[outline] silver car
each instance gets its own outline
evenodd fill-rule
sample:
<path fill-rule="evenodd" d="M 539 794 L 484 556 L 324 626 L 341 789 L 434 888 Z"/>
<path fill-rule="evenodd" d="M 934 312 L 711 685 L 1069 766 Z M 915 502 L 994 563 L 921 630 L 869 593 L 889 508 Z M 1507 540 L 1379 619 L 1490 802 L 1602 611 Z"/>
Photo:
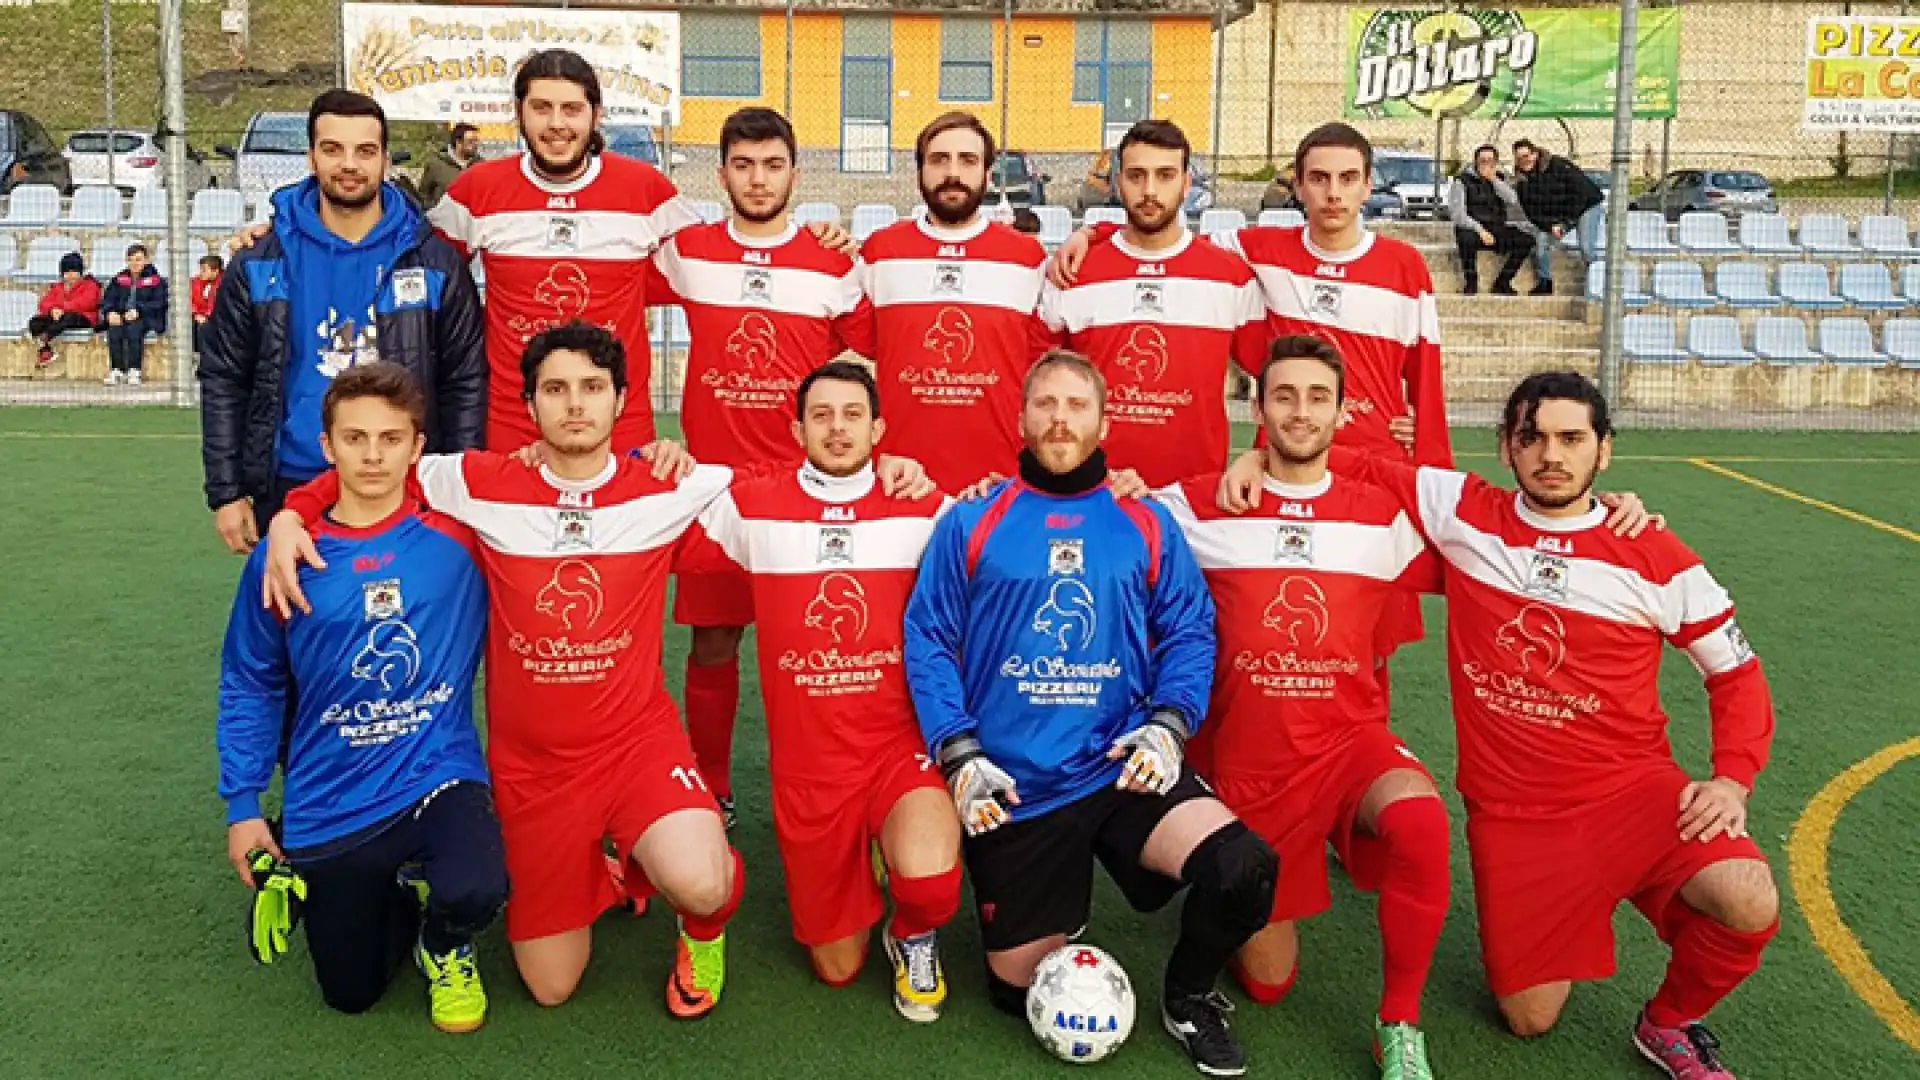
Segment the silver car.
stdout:
<path fill-rule="evenodd" d="M 1694 211 L 1710 211 L 1733 217 L 1749 212 L 1778 213 L 1778 205 L 1769 182 L 1760 173 L 1744 170 L 1716 170 L 1688 169 L 1671 172 L 1651 189 L 1631 201 L 1630 209 L 1662 212 L 1669 221 L 1677 221 L 1683 213 Z"/>
<path fill-rule="evenodd" d="M 113 185 L 129 195 L 140 189 L 163 186 L 167 175 L 165 152 L 152 136 L 136 132 L 97 129 L 77 131 L 69 136 L 63 153 L 69 162 L 73 184 L 78 185 Z M 186 172 L 188 191 L 196 191 L 214 184 L 211 172 L 200 155 L 190 149 Z"/>

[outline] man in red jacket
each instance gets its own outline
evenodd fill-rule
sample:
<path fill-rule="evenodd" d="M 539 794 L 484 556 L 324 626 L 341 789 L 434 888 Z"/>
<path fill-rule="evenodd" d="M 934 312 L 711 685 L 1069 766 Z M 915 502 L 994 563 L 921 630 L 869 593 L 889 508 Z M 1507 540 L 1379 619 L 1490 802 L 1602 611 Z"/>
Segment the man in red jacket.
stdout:
<path fill-rule="evenodd" d="M 54 359 L 52 338 L 69 331 L 82 329 L 93 330 L 100 306 L 100 287 L 92 277 L 85 274 L 82 257 L 75 251 L 62 256 L 60 264 L 61 278 L 50 286 L 39 302 L 37 312 L 28 322 L 29 335 L 38 343 L 37 368 L 49 367 Z"/>

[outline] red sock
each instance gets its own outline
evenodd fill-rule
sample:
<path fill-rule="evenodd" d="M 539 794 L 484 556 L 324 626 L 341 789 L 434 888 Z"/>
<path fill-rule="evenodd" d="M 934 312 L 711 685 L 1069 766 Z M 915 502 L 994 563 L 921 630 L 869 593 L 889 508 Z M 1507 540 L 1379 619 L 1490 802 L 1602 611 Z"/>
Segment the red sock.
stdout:
<path fill-rule="evenodd" d="M 952 918 L 959 906 L 962 875 L 961 866 L 957 864 L 946 872 L 922 877 L 909 878 L 896 873 L 889 873 L 888 888 L 894 902 L 894 911 L 889 930 L 895 939 L 905 939 L 939 928 Z"/>
<path fill-rule="evenodd" d="M 681 925 L 688 937 L 698 941 L 710 941 L 719 937 L 724 931 L 728 922 L 738 909 L 744 892 L 745 882 L 744 863 L 737 850 L 729 848 L 733 874 L 732 887 L 728 898 L 718 910 L 703 916 L 685 912 L 681 912 Z"/>
<path fill-rule="evenodd" d="M 1759 968 L 1762 951 L 1778 930 L 1778 920 L 1760 932 L 1745 932 L 1733 929 L 1692 907 L 1676 896 L 1671 902 L 1667 913 L 1669 926 L 1674 927 L 1671 957 L 1664 981 L 1646 1008 L 1647 1018 L 1658 1027 L 1677 1028 L 1702 1019 L 1728 994 Z"/>
<path fill-rule="evenodd" d="M 714 795 L 723 797 L 730 796 L 730 758 L 739 693 L 739 665 L 737 656 L 719 665 L 695 665 L 690 657 L 687 663 L 685 681 L 685 703 L 687 731 L 697 765 Z"/>
<path fill-rule="evenodd" d="M 1383 985 L 1379 1016 L 1383 1023 L 1418 1023 L 1421 997 L 1449 904 L 1449 828 L 1444 805 L 1437 797 L 1410 797 L 1390 804 L 1378 816 L 1374 829 L 1385 850 L 1377 917 L 1381 935 L 1383 958 Z"/>
<path fill-rule="evenodd" d="M 1279 1003 L 1293 988 L 1298 972 L 1298 958 L 1284 980 L 1277 984 L 1261 982 L 1253 977 L 1236 959 L 1230 965 L 1232 972 L 1244 991 L 1252 1001 L 1263 1006 L 1271 1006 Z"/>

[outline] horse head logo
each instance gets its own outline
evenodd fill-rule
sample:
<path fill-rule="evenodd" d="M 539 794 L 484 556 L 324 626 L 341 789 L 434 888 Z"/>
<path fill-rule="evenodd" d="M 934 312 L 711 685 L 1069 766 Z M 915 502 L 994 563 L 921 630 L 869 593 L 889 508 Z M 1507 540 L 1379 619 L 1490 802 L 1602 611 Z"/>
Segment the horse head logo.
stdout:
<path fill-rule="evenodd" d="M 588 563 L 574 558 L 558 563 L 551 579 L 536 595 L 536 610 L 559 620 L 566 630 L 585 629 L 596 622 L 604 607 L 604 592 L 597 571 Z"/>
<path fill-rule="evenodd" d="M 1529 604 L 1510 621 L 1500 627 L 1496 635 L 1496 646 L 1514 655 L 1520 672 L 1551 677 L 1565 661 L 1566 631 L 1560 616 L 1551 608 L 1540 604 Z"/>
<path fill-rule="evenodd" d="M 805 626 L 828 631 L 836 644 L 847 644 L 861 639 L 865 634 L 869 620 L 869 610 L 863 587 L 855 578 L 843 573 L 832 573 L 824 578 L 816 595 L 807 606 L 804 616 Z"/>
<path fill-rule="evenodd" d="M 383 690 L 390 691 L 411 684 L 420 669 L 421 661 L 416 634 L 403 620 L 382 620 L 369 629 L 366 643 L 351 663 L 351 673 L 355 678 L 379 682 Z"/>
<path fill-rule="evenodd" d="M 947 364 L 959 366 L 969 363 L 974 351 L 974 331 L 971 317 L 960 308 L 942 307 L 923 337 L 923 346 Z"/>
<path fill-rule="evenodd" d="M 1085 648 L 1091 644 L 1096 630 L 1096 615 L 1093 596 L 1087 585 L 1077 578 L 1061 578 L 1055 582 L 1046 602 L 1035 614 L 1031 625 L 1035 631 L 1054 639 L 1059 651 L 1064 652 L 1071 648 Z"/>
<path fill-rule="evenodd" d="M 1330 624 L 1330 615 L 1324 592 L 1315 581 L 1303 577 L 1289 577 L 1282 582 L 1275 596 L 1263 612 L 1262 623 L 1264 627 L 1286 636 L 1294 647 L 1318 646 L 1324 639 Z"/>

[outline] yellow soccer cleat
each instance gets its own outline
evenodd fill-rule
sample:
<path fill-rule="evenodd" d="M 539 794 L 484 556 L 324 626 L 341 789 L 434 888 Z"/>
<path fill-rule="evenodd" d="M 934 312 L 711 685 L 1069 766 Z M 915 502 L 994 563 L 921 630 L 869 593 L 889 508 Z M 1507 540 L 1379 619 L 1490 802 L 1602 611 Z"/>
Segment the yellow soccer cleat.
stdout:
<path fill-rule="evenodd" d="M 666 992 L 666 1001 L 670 1014 L 679 1019 L 697 1019 L 705 1016 L 715 1008 L 721 996 L 725 979 L 725 933 L 710 942 L 691 939 L 682 929 L 678 939 L 674 968 Z"/>
<path fill-rule="evenodd" d="M 432 1022 L 440 1031 L 457 1034 L 475 1031 L 485 1023 L 487 1000 L 478 971 L 473 947 L 469 943 L 439 957 L 428 953 L 423 946 L 416 945 L 416 963 L 429 982 Z"/>
<path fill-rule="evenodd" d="M 909 938 L 897 939 L 890 933 L 883 933 L 883 945 L 894 970 L 893 997 L 896 1010 L 908 1020 L 927 1024 L 938 1019 L 947 996 L 947 987 L 938 951 L 937 931 L 928 931 Z"/>

